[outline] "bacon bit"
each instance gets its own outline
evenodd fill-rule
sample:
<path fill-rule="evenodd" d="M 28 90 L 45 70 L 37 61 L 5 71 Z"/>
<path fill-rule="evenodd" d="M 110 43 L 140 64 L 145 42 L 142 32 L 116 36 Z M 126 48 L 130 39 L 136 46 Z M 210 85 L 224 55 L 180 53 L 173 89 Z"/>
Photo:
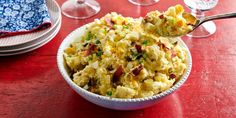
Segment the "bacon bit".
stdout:
<path fill-rule="evenodd" d="M 91 52 L 94 51 L 96 47 L 96 45 L 92 44 L 90 44 L 89 47 L 85 52 L 85 56 L 88 56 L 93 53 Z"/>
<path fill-rule="evenodd" d="M 158 42 L 157 45 L 165 51 L 171 50 L 166 46 L 165 45 L 165 44 Z"/>
<path fill-rule="evenodd" d="M 178 41 L 177 41 L 172 44 L 175 46 L 178 44 Z"/>
<path fill-rule="evenodd" d="M 157 41 L 157 45 L 162 49 L 165 51 L 167 51 L 171 49 L 169 48 L 163 43 L 159 41 L 158 43 Z"/>
<path fill-rule="evenodd" d="M 122 25 L 126 25 L 126 22 L 124 21 L 122 21 Z"/>
<path fill-rule="evenodd" d="M 105 20 L 107 24 L 109 27 L 113 27 L 114 23 L 115 22 L 110 19 L 110 18 L 106 18 Z"/>
<path fill-rule="evenodd" d="M 142 48 L 141 45 L 135 44 L 135 47 L 138 53 L 141 53 L 142 52 Z"/>
<path fill-rule="evenodd" d="M 134 44 L 135 46 L 135 42 L 131 42 L 132 47 Z"/>
<path fill-rule="evenodd" d="M 145 16 L 143 20 L 144 20 L 145 23 L 148 22 L 148 16 Z"/>
<path fill-rule="evenodd" d="M 137 67 L 133 70 L 132 69 L 132 74 L 135 76 L 139 75 L 139 74 L 143 68 L 143 65 L 140 65 Z"/>
<path fill-rule="evenodd" d="M 171 53 L 171 58 L 173 58 L 177 56 L 176 52 L 173 50 L 171 51 L 172 55 Z"/>
<path fill-rule="evenodd" d="M 113 81 L 114 83 L 118 82 L 120 77 L 124 72 L 122 65 L 120 65 L 115 72 L 113 76 Z"/>
<path fill-rule="evenodd" d="M 94 51 L 96 46 L 95 44 L 90 44 L 89 49 L 89 50 Z"/>
<path fill-rule="evenodd" d="M 167 46 L 163 44 L 163 49 L 166 51 L 170 50 Z"/>
<path fill-rule="evenodd" d="M 113 25 L 117 23 L 112 19 L 111 18 L 111 22 Z"/>
<path fill-rule="evenodd" d="M 89 81 L 88 86 L 92 86 L 91 87 L 95 86 L 97 81 L 93 78 L 92 77 Z"/>
<path fill-rule="evenodd" d="M 90 50 L 86 50 L 84 53 L 85 57 L 90 55 L 92 52 Z"/>
<path fill-rule="evenodd" d="M 175 74 L 171 74 L 168 76 L 172 79 L 176 78 L 176 75 Z"/>
<path fill-rule="evenodd" d="M 159 17 L 160 19 L 164 19 L 164 15 L 162 13 Z"/>

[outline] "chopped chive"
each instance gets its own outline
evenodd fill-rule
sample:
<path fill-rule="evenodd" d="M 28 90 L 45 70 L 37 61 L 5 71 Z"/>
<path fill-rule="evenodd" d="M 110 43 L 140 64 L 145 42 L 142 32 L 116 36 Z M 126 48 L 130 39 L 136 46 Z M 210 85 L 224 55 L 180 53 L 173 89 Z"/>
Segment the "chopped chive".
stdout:
<path fill-rule="evenodd" d="M 113 28 L 116 29 L 117 29 L 117 25 L 113 25 Z"/>
<path fill-rule="evenodd" d="M 141 59 L 137 61 L 139 62 L 137 63 L 141 64 L 145 61 L 142 59 Z"/>
<path fill-rule="evenodd" d="M 146 53 L 142 53 L 144 54 L 142 55 L 145 60 L 147 58 L 147 54 Z"/>
<path fill-rule="evenodd" d="M 172 17 L 168 17 L 168 21 L 173 24 L 177 23 L 176 22 L 176 20 Z"/>
<path fill-rule="evenodd" d="M 103 51 L 98 51 L 96 54 L 96 56 L 101 57 L 101 56 L 103 53 Z"/>
<path fill-rule="evenodd" d="M 93 33 L 89 32 L 88 33 L 85 40 L 87 40 L 87 41 L 91 39 L 93 35 L 91 34 Z"/>
<path fill-rule="evenodd" d="M 91 56 L 90 56 L 88 57 L 88 61 L 90 61 L 94 58 Z"/>
<path fill-rule="evenodd" d="M 98 40 L 96 40 L 95 44 L 99 44 L 102 43 Z"/>
<path fill-rule="evenodd" d="M 124 30 L 125 29 L 128 29 L 129 27 L 125 25 L 123 25 Z"/>
<path fill-rule="evenodd" d="M 88 44 L 89 43 L 86 43 L 82 46 L 86 47 Z"/>
<path fill-rule="evenodd" d="M 140 59 L 142 57 L 142 53 L 134 53 L 133 58 L 136 59 Z"/>
<path fill-rule="evenodd" d="M 104 34 L 108 33 L 107 32 L 106 29 L 101 29 Z"/>
<path fill-rule="evenodd" d="M 146 40 L 142 42 L 143 45 L 147 45 L 148 43 L 148 41 Z"/>
<path fill-rule="evenodd" d="M 108 91 L 107 94 L 108 96 L 112 96 L 112 91 Z"/>

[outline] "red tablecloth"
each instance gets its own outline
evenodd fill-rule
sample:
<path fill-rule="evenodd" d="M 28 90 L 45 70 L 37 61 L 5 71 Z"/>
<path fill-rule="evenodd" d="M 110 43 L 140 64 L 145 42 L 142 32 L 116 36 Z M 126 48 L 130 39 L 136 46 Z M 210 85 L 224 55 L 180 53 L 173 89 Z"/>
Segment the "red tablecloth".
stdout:
<path fill-rule="evenodd" d="M 236 38 L 236 19 L 223 20 L 215 21 L 217 28 L 216 33 L 210 37 L 206 38 L 198 39 L 183 37 L 184 41 L 190 49 L 193 60 L 193 67 L 190 77 L 184 85 L 174 93 L 159 102 L 154 106 L 146 109 L 133 111 L 119 111 L 111 110 L 97 106 L 89 102 L 82 98 L 67 85 L 60 74 L 57 67 L 56 60 L 57 49 L 64 38 L 73 30 L 87 23 L 92 22 L 95 18 L 99 18 L 110 12 L 115 11 L 125 16 L 138 17 L 143 16 L 148 12 L 156 9 L 161 10 L 165 10 L 172 5 L 179 3 L 183 5 L 183 0 L 160 0 L 156 5 L 145 7 L 136 6 L 128 2 L 128 0 L 97 0 L 101 5 L 102 8 L 98 15 L 85 20 L 75 20 L 63 16 L 62 27 L 60 31 L 54 39 L 46 45 L 34 51 L 21 55 L 6 57 L 0 57 L 0 118 L 83 118 L 113 118 L 117 117 L 134 118 L 150 118 L 154 117 L 173 118 L 180 118 L 184 117 L 195 118 L 203 118 L 207 117 L 214 118 L 236 118 Z M 236 11 L 236 4 L 235 0 L 219 0 L 218 4 L 214 9 L 207 13 L 207 15 Z M 66 0 L 57 0 L 60 5 Z"/>

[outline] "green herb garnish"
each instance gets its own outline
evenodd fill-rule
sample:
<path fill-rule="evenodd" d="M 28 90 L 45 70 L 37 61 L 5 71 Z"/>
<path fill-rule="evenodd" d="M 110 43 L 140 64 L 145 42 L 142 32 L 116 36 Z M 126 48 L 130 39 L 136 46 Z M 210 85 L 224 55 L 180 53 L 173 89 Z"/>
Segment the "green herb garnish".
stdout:
<path fill-rule="evenodd" d="M 123 25 L 124 30 L 125 29 L 128 29 L 129 27 L 125 25 Z"/>
<path fill-rule="evenodd" d="M 102 53 L 103 55 L 103 50 L 102 52 L 101 50 L 97 52 L 96 55 L 96 56 L 101 57 Z"/>
<path fill-rule="evenodd" d="M 98 40 L 96 40 L 95 44 L 99 44 L 102 43 Z"/>
<path fill-rule="evenodd" d="M 171 17 L 169 17 L 167 18 L 170 23 L 175 24 L 176 22 L 175 18 Z"/>
<path fill-rule="evenodd" d="M 85 40 L 87 40 L 87 41 L 91 40 L 91 39 L 93 36 L 94 35 L 90 32 L 88 32 L 88 33 Z"/>
<path fill-rule="evenodd" d="M 105 35 L 107 33 L 106 29 L 101 29 L 101 30 Z"/>
<path fill-rule="evenodd" d="M 108 91 L 107 94 L 108 96 L 112 96 L 112 91 Z"/>
<path fill-rule="evenodd" d="M 143 59 L 139 59 L 138 62 L 140 64 L 141 64 L 145 61 Z"/>
<path fill-rule="evenodd" d="M 145 53 L 143 53 L 142 56 L 145 60 L 147 58 L 147 54 Z"/>
<path fill-rule="evenodd" d="M 143 55 L 143 53 L 134 53 L 133 56 L 134 59 L 140 59 Z"/>
<path fill-rule="evenodd" d="M 91 57 L 90 55 L 88 58 L 88 61 L 92 61 L 93 59 L 92 55 Z"/>
<path fill-rule="evenodd" d="M 142 44 L 147 46 L 148 45 L 148 41 L 146 40 L 142 42 Z"/>
<path fill-rule="evenodd" d="M 116 29 L 117 29 L 117 25 L 113 25 L 113 28 Z"/>

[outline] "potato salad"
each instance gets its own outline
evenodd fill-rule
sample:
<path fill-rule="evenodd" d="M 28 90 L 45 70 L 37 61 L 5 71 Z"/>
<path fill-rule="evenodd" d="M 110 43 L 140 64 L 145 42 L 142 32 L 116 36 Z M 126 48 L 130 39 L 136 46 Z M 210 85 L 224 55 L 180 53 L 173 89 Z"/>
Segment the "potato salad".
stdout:
<path fill-rule="evenodd" d="M 143 23 L 143 28 L 144 28 L 146 32 L 154 34 L 158 36 L 171 37 L 181 36 L 186 34 L 193 30 L 193 26 L 195 22 L 191 21 L 191 19 L 189 18 L 184 17 L 184 10 L 182 6 L 181 5 L 178 5 L 171 7 L 165 12 L 161 13 L 158 11 L 153 11 L 148 13 L 143 20 L 142 25 Z"/>
<path fill-rule="evenodd" d="M 129 17 L 124 17 L 114 12 L 111 13 L 106 15 L 100 19 L 96 19 L 93 23 L 87 24 L 85 33 L 73 42 L 68 48 L 64 50 L 64 56 L 67 67 L 68 66 L 72 81 L 84 89 L 97 94 L 114 98 L 141 98 L 154 95 L 162 92 L 173 86 L 181 77 L 187 67 L 186 62 L 187 56 L 186 49 L 180 46 L 176 38 L 170 38 L 158 37 L 150 33 L 145 32 L 142 27 L 143 18 L 134 19 Z"/>

